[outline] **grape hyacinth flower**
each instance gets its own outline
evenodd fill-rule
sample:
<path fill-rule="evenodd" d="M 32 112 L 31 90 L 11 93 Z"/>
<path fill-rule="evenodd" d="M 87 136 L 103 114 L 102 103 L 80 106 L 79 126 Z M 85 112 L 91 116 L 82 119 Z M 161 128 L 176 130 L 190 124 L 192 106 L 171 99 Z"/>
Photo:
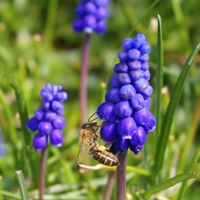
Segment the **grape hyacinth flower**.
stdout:
<path fill-rule="evenodd" d="M 109 5 L 110 1 L 108 0 L 81 0 L 81 3 L 76 7 L 75 11 L 78 16 L 74 21 L 73 24 L 73 29 L 75 33 L 80 33 L 85 32 L 91 34 L 93 31 L 100 35 L 104 34 L 106 30 L 106 19 L 108 18 L 109 14 L 107 8 Z"/>
<path fill-rule="evenodd" d="M 144 34 L 139 33 L 133 38 L 128 38 L 123 41 L 123 50 L 119 52 L 118 57 L 120 62 L 115 65 L 113 70 L 115 73 L 110 79 L 111 89 L 107 91 L 104 102 L 97 108 L 97 114 L 100 119 L 104 120 L 100 133 L 102 139 L 106 142 L 113 142 L 111 149 L 112 153 L 125 152 L 130 148 L 137 155 L 142 149 L 146 141 L 146 136 L 149 131 L 154 131 L 156 124 L 156 120 L 153 114 L 149 110 L 151 102 L 151 95 L 154 89 L 149 84 L 150 75 L 148 62 L 151 49 L 151 45 L 147 42 Z"/>
<path fill-rule="evenodd" d="M 48 144 L 48 137 L 49 139 L 51 144 L 59 148 L 62 144 L 64 139 L 63 135 L 61 131 L 65 126 L 66 125 L 66 121 L 62 116 L 64 112 L 64 108 L 62 104 L 62 102 L 66 100 L 68 96 L 67 92 L 61 91 L 63 86 L 57 85 L 46 84 L 45 88 L 41 89 L 40 95 L 44 98 L 41 102 L 41 108 L 37 109 L 34 114 L 34 117 L 30 118 L 27 122 L 27 126 L 29 130 L 33 131 L 37 131 L 33 139 L 33 146 L 35 150 L 40 151 L 46 148 Z"/>

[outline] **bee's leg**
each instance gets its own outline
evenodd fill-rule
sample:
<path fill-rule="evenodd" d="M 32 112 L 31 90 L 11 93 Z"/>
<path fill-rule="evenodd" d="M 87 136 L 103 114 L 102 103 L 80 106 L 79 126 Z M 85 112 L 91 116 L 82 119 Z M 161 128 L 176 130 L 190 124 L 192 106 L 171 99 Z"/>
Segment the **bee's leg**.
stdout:
<path fill-rule="evenodd" d="M 109 150 L 110 149 L 112 145 L 115 140 L 114 140 L 110 142 L 108 142 L 105 144 L 104 145 L 107 150 Z"/>
<path fill-rule="evenodd" d="M 95 148 L 99 151 L 106 151 L 108 149 L 104 146 L 106 145 L 102 145 L 98 146 Z"/>
<path fill-rule="evenodd" d="M 96 132 L 97 132 L 99 128 L 97 128 L 93 130 L 93 133 L 98 140 L 99 136 Z"/>

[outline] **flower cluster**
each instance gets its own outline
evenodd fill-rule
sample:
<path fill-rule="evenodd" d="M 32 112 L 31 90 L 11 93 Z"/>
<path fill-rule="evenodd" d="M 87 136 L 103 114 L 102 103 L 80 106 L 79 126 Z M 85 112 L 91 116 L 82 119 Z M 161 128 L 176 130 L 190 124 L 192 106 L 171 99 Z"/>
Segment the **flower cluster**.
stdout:
<path fill-rule="evenodd" d="M 156 125 L 156 121 L 154 115 L 148 110 L 151 103 L 151 95 L 154 89 L 149 84 L 150 75 L 148 62 L 149 58 L 149 53 L 151 50 L 150 44 L 146 41 L 146 37 L 142 33 L 138 33 L 135 38 L 128 38 L 123 41 L 123 50 L 118 55 L 120 62 L 114 66 L 114 70 L 115 74 L 110 78 L 110 84 L 112 88 L 108 90 L 105 96 L 105 101 L 97 108 L 97 114 L 100 119 L 104 120 L 100 133 L 102 139 L 107 142 L 113 142 L 111 150 L 114 154 L 118 151 L 124 152 L 129 148 L 136 154 L 141 151 L 143 146 L 146 141 L 146 136 L 149 131 L 153 131 Z"/>
<path fill-rule="evenodd" d="M 34 117 L 30 118 L 27 122 L 27 127 L 32 131 L 37 131 L 33 139 L 33 146 L 36 150 L 40 151 L 45 148 L 47 147 L 48 142 L 48 138 L 49 136 L 50 143 L 57 147 L 61 146 L 63 142 L 64 139 L 61 130 L 65 127 L 66 123 L 65 119 L 62 116 L 64 112 L 64 108 L 62 104 L 62 102 L 66 100 L 68 96 L 66 92 L 62 91 L 62 86 L 58 85 L 45 84 L 47 85 L 41 90 L 40 95 L 44 98 L 41 102 L 41 108 L 37 109 L 34 114 Z"/>
<path fill-rule="evenodd" d="M 106 29 L 106 19 L 108 18 L 109 14 L 107 8 L 110 2 L 108 1 L 110 0 L 81 0 L 81 3 L 76 7 L 75 11 L 78 16 L 74 21 L 73 24 L 73 29 L 76 33 L 80 33 L 84 31 L 84 32 L 88 33 L 92 33 L 94 31 L 98 34 L 100 35 L 105 33 Z"/>

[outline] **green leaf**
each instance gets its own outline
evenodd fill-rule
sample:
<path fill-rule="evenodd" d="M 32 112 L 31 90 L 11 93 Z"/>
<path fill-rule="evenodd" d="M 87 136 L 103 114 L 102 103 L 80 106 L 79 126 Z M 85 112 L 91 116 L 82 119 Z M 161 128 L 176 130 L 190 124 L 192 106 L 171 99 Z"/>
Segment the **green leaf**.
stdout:
<path fill-rule="evenodd" d="M 163 50 L 162 33 L 162 26 L 161 19 L 160 15 L 157 15 L 158 21 L 158 32 L 157 43 L 157 47 L 158 51 L 157 52 L 157 60 L 156 77 L 156 110 L 155 114 L 156 120 L 156 131 L 155 137 L 156 143 L 160 132 L 161 124 L 161 105 L 162 97 L 161 92 L 163 85 Z"/>
<path fill-rule="evenodd" d="M 155 157 L 154 161 L 155 160 L 153 168 L 154 174 L 160 173 L 159 172 L 162 167 L 164 158 L 164 156 L 165 152 L 169 135 L 171 124 L 172 124 L 173 116 L 174 113 L 180 97 L 184 84 L 186 78 L 188 74 L 189 70 L 192 65 L 193 61 L 194 61 L 195 57 L 200 49 L 200 42 L 198 42 L 186 61 L 179 76 L 173 91 L 172 94 L 171 99 L 169 103 L 168 107 L 164 116 L 161 129 L 162 130 L 162 134 L 159 135 L 159 139 L 158 139 Z"/>
<path fill-rule="evenodd" d="M 28 195 L 28 191 L 27 190 L 26 185 L 23 174 L 21 170 L 17 171 L 16 172 L 17 178 L 20 189 L 22 200 L 28 200 L 29 199 Z"/>
<path fill-rule="evenodd" d="M 30 147 L 31 147 L 31 135 L 26 126 L 26 123 L 28 119 L 28 112 L 26 103 L 23 91 L 21 86 L 16 79 L 15 79 L 11 76 L 7 75 L 6 77 L 5 75 L 5 82 L 11 86 L 15 91 L 16 98 L 17 102 L 18 109 L 20 117 L 22 130 L 23 134 L 25 149 L 25 154 L 29 162 L 31 169 L 34 181 L 35 186 L 36 186 L 38 182 L 37 175 L 37 169 L 36 171 L 38 164 L 37 166 L 38 162 L 34 158 L 34 153 Z M 25 169 L 26 166 L 22 166 L 25 167 L 22 169 Z"/>
<path fill-rule="evenodd" d="M 2 176 L 0 176 L 0 200 L 2 200 Z"/>
<path fill-rule="evenodd" d="M 152 194 L 156 193 L 170 187 L 178 183 L 189 179 L 194 178 L 196 177 L 194 173 L 183 173 L 185 174 L 181 174 L 174 177 L 164 182 L 152 187 L 149 189 L 145 191 L 143 195 L 144 199 L 148 200 Z"/>
<path fill-rule="evenodd" d="M 1 194 L 4 199 L 15 200 L 21 200 L 21 198 L 17 195 L 6 191 L 2 191 Z"/>
<path fill-rule="evenodd" d="M 195 153 L 189 167 L 189 171 L 190 171 L 194 170 L 197 178 L 198 180 L 200 175 L 196 173 L 198 172 L 196 171 L 195 167 L 198 167 L 198 160 L 200 156 L 200 145 L 195 152 Z M 178 197 L 176 199 L 180 200 L 184 198 L 186 191 L 188 188 L 188 181 L 184 181 L 182 184 L 182 185 L 179 191 Z"/>
<path fill-rule="evenodd" d="M 24 135 L 24 139 L 26 146 L 30 146 L 31 144 L 31 135 L 28 131 L 26 125 L 26 123 L 28 119 L 28 112 L 24 95 L 21 85 L 19 84 L 17 80 L 14 79 L 7 83 L 15 90 L 15 94 L 16 96 L 18 109 L 20 116 L 22 130 Z"/>

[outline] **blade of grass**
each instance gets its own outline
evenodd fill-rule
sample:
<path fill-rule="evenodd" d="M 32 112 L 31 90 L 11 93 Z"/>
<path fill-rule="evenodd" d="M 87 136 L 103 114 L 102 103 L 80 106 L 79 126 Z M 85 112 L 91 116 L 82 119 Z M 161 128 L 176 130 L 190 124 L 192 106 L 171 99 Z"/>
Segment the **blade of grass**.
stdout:
<path fill-rule="evenodd" d="M 157 15 L 158 23 L 158 27 L 157 44 L 157 60 L 156 77 L 156 105 L 155 109 L 156 124 L 155 139 L 156 143 L 161 129 L 161 106 L 162 96 L 161 92 L 163 85 L 163 50 L 162 33 L 162 23 L 160 15 Z"/>
<path fill-rule="evenodd" d="M 8 74 L 8 76 L 5 76 L 5 82 L 11 86 L 14 89 L 16 97 L 19 114 L 20 116 L 21 126 L 23 134 L 25 148 L 25 152 L 26 156 L 29 161 L 30 166 L 34 181 L 35 187 L 38 183 L 38 181 L 37 177 L 38 171 L 35 169 L 38 169 L 38 163 L 37 158 L 35 159 L 33 155 L 34 152 L 30 149 L 31 143 L 31 135 L 28 131 L 27 126 L 26 128 L 26 123 L 28 119 L 28 112 L 24 95 L 23 91 L 20 84 L 11 76 L 11 78 Z M 25 164 L 22 166 L 25 170 L 26 165 Z M 22 163 L 20 164 L 22 165 Z"/>
<path fill-rule="evenodd" d="M 188 74 L 189 70 L 192 65 L 193 61 L 194 61 L 195 57 L 200 49 L 200 42 L 198 42 L 186 61 L 179 76 L 173 91 L 172 94 L 171 99 L 168 106 L 167 110 L 164 116 L 162 126 L 161 125 L 162 134 L 160 134 L 157 144 L 156 152 L 154 160 L 153 170 L 154 174 L 158 174 L 163 164 L 164 156 L 169 135 L 170 129 L 172 122 L 174 112 L 177 105 L 183 88 L 184 82 Z"/>
<path fill-rule="evenodd" d="M 125 2 L 126 1 L 122 1 L 123 3 L 121 5 L 122 10 L 123 8 L 123 13 L 126 18 L 126 21 L 129 22 L 130 25 L 134 27 L 132 28 L 130 33 L 127 35 L 132 35 L 134 30 L 136 26 L 141 26 L 138 28 L 142 31 L 146 31 L 146 27 L 142 25 L 141 21 L 146 17 L 149 13 L 156 5 L 160 0 L 156 0 L 145 10 L 144 14 L 141 15 L 140 19 L 136 22 L 133 20 L 138 16 L 134 16 L 135 11 L 133 7 L 128 6 Z M 137 8 L 136 6 L 135 9 Z"/>
<path fill-rule="evenodd" d="M 54 29 L 54 25 L 56 18 L 56 14 L 58 2 L 58 0 L 50 0 L 49 3 L 48 7 L 48 11 L 47 20 L 44 33 L 44 52 L 47 53 L 51 51 L 53 40 Z"/>
<path fill-rule="evenodd" d="M 0 200 L 2 200 L 2 176 L 0 176 Z"/>
<path fill-rule="evenodd" d="M 192 149 L 192 145 L 195 138 L 195 133 L 197 133 L 198 125 L 199 125 L 200 115 L 200 97 L 199 97 L 194 108 L 193 114 L 193 118 L 191 123 L 190 126 L 189 133 L 188 133 L 186 142 L 185 142 L 183 150 L 182 150 L 178 164 L 177 173 L 181 173 L 183 172 L 186 165 L 186 162 L 188 162 L 188 159 L 187 159 L 191 149 Z"/>
<path fill-rule="evenodd" d="M 20 188 L 20 192 L 21 194 L 22 200 L 28 200 L 29 199 L 28 192 L 26 186 L 26 185 L 23 174 L 21 170 L 15 172 L 17 176 L 18 183 Z"/>
<path fill-rule="evenodd" d="M 26 146 L 30 146 L 31 144 L 31 135 L 28 131 L 27 126 L 26 128 L 26 123 L 28 119 L 28 112 L 24 95 L 23 91 L 20 84 L 16 81 L 18 80 L 14 80 L 9 83 L 9 85 L 15 90 L 15 94 L 16 96 L 18 109 L 20 117 L 22 131 L 23 133 L 24 142 Z"/>
<path fill-rule="evenodd" d="M 188 181 L 185 181 L 183 182 L 181 187 L 177 198 L 175 199 L 179 200 L 183 199 L 185 195 L 186 191 L 188 187 Z M 192 162 L 191 162 L 189 167 L 189 171 L 193 170 L 195 164 L 198 160 L 200 156 L 200 146 L 199 146 L 196 151 L 193 157 Z"/>
<path fill-rule="evenodd" d="M 1 193 L 3 198 L 5 199 L 14 200 L 21 200 L 21 198 L 17 195 L 6 191 L 2 191 Z"/>
<path fill-rule="evenodd" d="M 151 195 L 163 190 L 172 186 L 180 182 L 190 179 L 195 178 L 195 173 L 191 172 L 192 173 L 186 173 L 180 174 L 166 181 L 155 186 L 150 188 L 151 189 L 146 190 L 143 195 L 144 199 L 150 199 L 150 197 Z"/>

